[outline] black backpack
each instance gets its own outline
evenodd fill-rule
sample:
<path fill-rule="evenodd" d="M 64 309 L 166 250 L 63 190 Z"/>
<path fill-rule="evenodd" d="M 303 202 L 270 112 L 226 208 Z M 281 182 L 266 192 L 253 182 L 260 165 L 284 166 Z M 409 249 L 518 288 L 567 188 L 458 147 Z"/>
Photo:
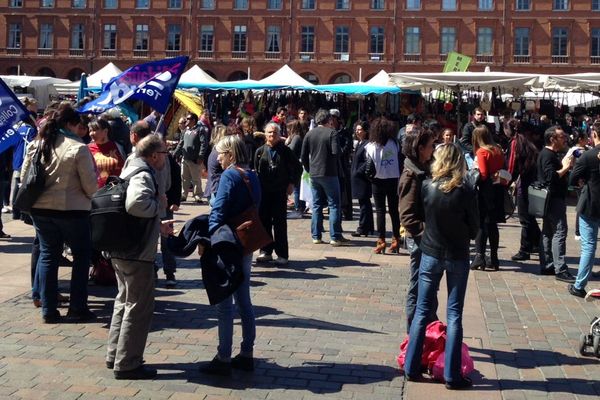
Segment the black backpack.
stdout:
<path fill-rule="evenodd" d="M 125 206 L 127 190 L 131 177 L 143 171 L 149 172 L 152 176 L 156 190 L 157 185 L 152 172 L 148 167 L 140 167 L 124 178 L 116 176 L 110 176 L 107 180 L 105 186 L 99 189 L 92 197 L 92 204 L 90 216 L 92 247 L 100 251 L 134 251 L 140 244 L 140 240 L 155 219 L 137 217 L 127 213 Z"/>

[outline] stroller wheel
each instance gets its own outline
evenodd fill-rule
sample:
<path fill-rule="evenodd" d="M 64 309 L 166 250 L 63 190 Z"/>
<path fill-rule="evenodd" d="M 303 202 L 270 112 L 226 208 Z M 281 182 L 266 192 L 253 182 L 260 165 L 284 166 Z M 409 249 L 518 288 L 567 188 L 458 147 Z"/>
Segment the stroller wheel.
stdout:
<path fill-rule="evenodd" d="M 579 351 L 580 355 L 585 356 L 586 356 L 586 351 L 585 351 L 587 344 L 587 334 L 583 333 L 580 335 L 579 346 Z"/>
<path fill-rule="evenodd" d="M 594 354 L 596 357 L 600 357 L 600 336 L 596 335 L 594 335 L 593 340 L 593 348 Z"/>

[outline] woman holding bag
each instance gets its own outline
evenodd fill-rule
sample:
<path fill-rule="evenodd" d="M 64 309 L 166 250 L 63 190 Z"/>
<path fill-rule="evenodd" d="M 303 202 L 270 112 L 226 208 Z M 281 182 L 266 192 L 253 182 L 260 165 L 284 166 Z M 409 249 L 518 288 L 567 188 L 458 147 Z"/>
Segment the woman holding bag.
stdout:
<path fill-rule="evenodd" d="M 244 279 L 238 289 L 230 296 L 217 305 L 219 342 L 217 354 L 208 364 L 200 368 L 201 373 L 225 376 L 231 375 L 232 368 L 250 371 L 254 370 L 253 347 L 256 334 L 255 330 L 255 317 L 250 297 L 250 280 L 252 257 L 251 253 L 243 256 L 242 264 Z M 223 170 L 209 218 L 209 234 L 213 233 L 220 227 L 229 222 L 254 204 L 258 207 L 261 199 L 261 189 L 257 175 L 248 168 L 249 158 L 243 142 L 237 135 L 226 136 L 217 143 L 215 147 L 218 154 L 217 158 Z M 240 354 L 231 359 L 233 330 L 233 298 L 241 315 L 242 337 Z M 244 181 L 244 177 L 248 179 L 251 193 L 248 186 Z"/>

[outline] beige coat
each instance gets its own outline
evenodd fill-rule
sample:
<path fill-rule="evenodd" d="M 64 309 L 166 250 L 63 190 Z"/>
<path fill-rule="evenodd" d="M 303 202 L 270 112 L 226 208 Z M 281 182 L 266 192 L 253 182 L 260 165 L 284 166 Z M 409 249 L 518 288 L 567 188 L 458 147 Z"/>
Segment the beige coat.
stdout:
<path fill-rule="evenodd" d="M 66 211 L 71 210 L 80 210 L 89 211 L 91 207 L 91 198 L 97 189 L 96 173 L 92 156 L 86 145 L 76 139 L 60 134 L 57 139 L 55 148 L 52 153 L 52 158 L 49 165 L 45 165 L 46 181 L 45 189 L 32 208 Z M 21 173 L 21 181 L 25 178 L 32 159 L 40 142 L 36 140 L 29 144 Z"/>

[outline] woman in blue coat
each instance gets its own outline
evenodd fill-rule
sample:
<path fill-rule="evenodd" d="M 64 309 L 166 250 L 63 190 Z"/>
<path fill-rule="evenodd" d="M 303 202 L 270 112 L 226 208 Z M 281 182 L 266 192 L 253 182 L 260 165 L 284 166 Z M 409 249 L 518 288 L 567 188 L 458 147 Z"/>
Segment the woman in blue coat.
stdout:
<path fill-rule="evenodd" d="M 372 192 L 372 186 L 365 173 L 367 158 L 365 147 L 368 143 L 368 129 L 365 122 L 359 121 L 354 125 L 354 132 L 358 141 L 352 162 L 351 173 L 352 197 L 358 200 L 360 208 L 359 224 L 356 230 L 350 235 L 357 237 L 362 235 L 366 236 L 373 233 L 374 229 L 374 225 L 373 212 L 371 200 Z"/>

